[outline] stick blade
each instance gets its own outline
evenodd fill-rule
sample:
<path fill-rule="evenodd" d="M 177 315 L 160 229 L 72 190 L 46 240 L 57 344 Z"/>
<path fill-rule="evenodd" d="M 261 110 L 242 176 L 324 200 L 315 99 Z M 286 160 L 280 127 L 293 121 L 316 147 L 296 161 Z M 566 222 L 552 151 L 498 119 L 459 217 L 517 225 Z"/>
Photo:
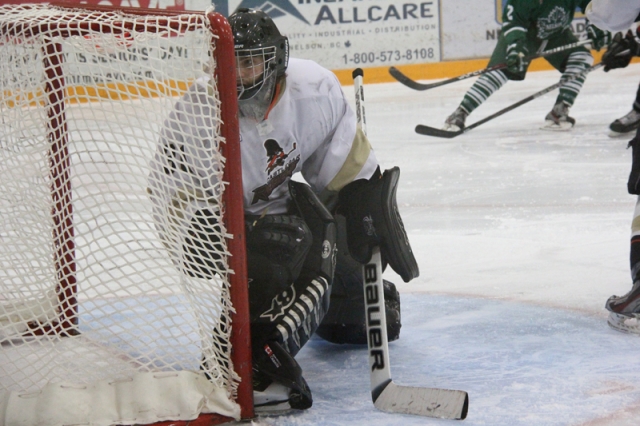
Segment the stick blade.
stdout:
<path fill-rule="evenodd" d="M 415 90 L 422 91 L 427 90 L 438 85 L 439 84 L 424 84 L 417 82 L 403 74 L 400 70 L 392 66 L 388 70 L 391 76 L 395 78 L 400 83 L 410 88 Z"/>
<path fill-rule="evenodd" d="M 461 420 L 466 418 L 468 410 L 468 392 L 453 390 L 405 386 L 399 386 L 391 381 L 374 402 L 375 407 L 380 410 L 391 413 L 398 413 L 440 418 Z"/>
<path fill-rule="evenodd" d="M 454 131 L 449 131 L 428 126 L 419 124 L 415 127 L 415 132 L 422 135 L 432 136 L 444 138 L 453 138 L 465 132 L 464 130 Z"/>

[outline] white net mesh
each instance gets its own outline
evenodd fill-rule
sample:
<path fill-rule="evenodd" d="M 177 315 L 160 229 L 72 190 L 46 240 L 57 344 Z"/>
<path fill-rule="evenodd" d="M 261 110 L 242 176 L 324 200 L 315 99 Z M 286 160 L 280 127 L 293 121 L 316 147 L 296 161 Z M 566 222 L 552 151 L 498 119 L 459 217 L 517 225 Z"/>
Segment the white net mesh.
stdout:
<path fill-rule="evenodd" d="M 156 153 L 163 125 L 178 99 L 194 81 L 215 68 L 211 51 L 215 43 L 205 15 L 189 15 L 190 31 L 160 25 L 175 23 L 175 19 L 128 15 L 112 12 L 69 11 L 49 6 L 0 6 L 0 260 L 0 407 L 3 395 L 13 401 L 16 395 L 42 397 L 55 385 L 59 388 L 96 390 L 103 383 L 145 382 L 145 377 L 161 378 L 176 371 L 167 388 L 176 386 L 190 373 L 201 393 L 191 407 L 176 408 L 161 400 L 152 415 L 134 410 L 107 420 L 109 424 L 141 423 L 166 419 L 193 418 L 193 411 L 217 411 L 237 417 L 238 409 L 233 400 L 237 379 L 230 363 L 230 311 L 226 235 L 219 209 L 213 209 L 220 234 L 215 247 L 218 271 L 214 277 L 196 278 L 183 271 L 184 249 L 181 243 L 189 218 L 164 218 L 162 205 L 172 197 L 148 191 L 154 162 L 163 161 Z M 208 140 L 206 182 L 214 187 L 202 188 L 203 183 L 192 183 L 187 191 L 203 195 L 210 206 L 221 205 L 223 159 L 219 150 L 220 109 L 215 84 L 209 79 L 205 98 L 206 108 L 197 108 L 203 137 Z M 64 76 L 64 95 L 52 103 L 61 82 L 56 74 Z M 93 406 L 93 417 L 102 412 Z"/>

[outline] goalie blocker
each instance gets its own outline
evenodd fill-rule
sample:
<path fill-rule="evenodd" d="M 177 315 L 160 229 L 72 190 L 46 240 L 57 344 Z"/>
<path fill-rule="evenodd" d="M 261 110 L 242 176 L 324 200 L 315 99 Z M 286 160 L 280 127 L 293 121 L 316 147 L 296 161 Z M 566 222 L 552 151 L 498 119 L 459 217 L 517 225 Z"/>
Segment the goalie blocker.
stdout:
<path fill-rule="evenodd" d="M 419 271 L 399 214 L 396 201 L 396 192 L 400 170 L 396 167 L 381 174 L 378 168 L 371 178 L 354 181 L 344 187 L 339 193 L 336 221 L 338 229 L 338 247 L 336 271 L 332 289 L 330 308 L 316 333 L 321 337 L 331 342 L 341 344 L 367 344 L 367 329 L 365 320 L 364 279 L 362 265 L 370 260 L 374 246 L 382 246 L 383 262 L 387 262 L 407 282 L 418 276 Z M 400 297 L 394 284 L 384 279 L 383 286 L 387 333 L 389 342 L 396 340 L 400 337 L 401 320 Z"/>
<path fill-rule="evenodd" d="M 397 166 L 380 174 L 379 168 L 370 180 L 362 179 L 351 182 L 340 191 L 338 212 L 342 213 L 345 217 L 347 222 L 347 238 L 350 255 L 358 262 L 364 264 L 371 259 L 373 248 L 380 245 L 383 262 L 388 263 L 394 271 L 400 275 L 404 281 L 408 282 L 419 275 L 419 269 L 411 248 L 397 205 L 396 194 L 400 171 Z"/>

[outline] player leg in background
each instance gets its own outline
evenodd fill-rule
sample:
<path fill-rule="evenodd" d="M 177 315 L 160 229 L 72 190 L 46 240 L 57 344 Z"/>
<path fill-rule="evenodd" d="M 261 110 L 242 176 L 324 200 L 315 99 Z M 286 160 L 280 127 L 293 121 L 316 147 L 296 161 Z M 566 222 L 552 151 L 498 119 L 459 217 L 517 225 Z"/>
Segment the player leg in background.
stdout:
<path fill-rule="evenodd" d="M 586 79 L 587 73 L 571 81 L 560 87 L 556 101 L 552 109 L 545 118 L 545 123 L 542 128 L 546 130 L 570 130 L 575 124 L 575 119 L 569 116 L 569 110 L 573 105 Z M 585 71 L 593 64 L 593 58 L 590 52 L 584 47 L 577 47 L 577 48 L 551 55 L 545 58 L 551 65 L 562 73 L 561 79 L 565 79 Z M 570 29 L 567 29 L 558 36 L 550 39 L 547 45 L 547 50 L 577 42 L 577 39 Z"/>
<path fill-rule="evenodd" d="M 502 70 L 497 70 L 481 75 L 467 92 L 464 96 L 463 100 L 453 113 L 445 120 L 444 130 L 451 131 L 459 131 L 464 129 L 467 116 L 497 91 L 507 82 L 508 78 Z"/>
<path fill-rule="evenodd" d="M 493 71 L 480 76 L 464 96 L 462 101 L 455 111 L 445 120 L 444 130 L 451 131 L 459 131 L 464 129 L 467 116 L 484 102 L 494 93 L 500 89 L 508 80 L 524 80 L 526 73 L 526 66 L 522 73 L 512 73 L 505 69 Z M 500 36 L 487 66 L 488 67 L 506 63 L 507 59 L 506 54 L 507 45 L 504 37 Z M 538 49 L 540 44 L 534 40 L 527 39 L 527 47 L 530 52 L 534 52 Z"/>
<path fill-rule="evenodd" d="M 624 136 L 628 133 L 640 128 L 640 85 L 639 85 L 634 103 L 633 103 L 631 111 L 622 117 L 617 119 L 610 124 L 610 136 L 615 137 L 620 136 Z"/>
<path fill-rule="evenodd" d="M 606 309 L 610 311 L 608 323 L 613 328 L 622 331 L 640 334 L 640 214 L 640 196 L 639 196 L 637 201 L 631 226 L 632 230 L 630 244 L 630 264 L 631 276 L 633 284 L 631 290 L 623 296 L 611 296 L 607 301 L 605 305 Z M 636 195 L 640 195 L 640 131 L 638 128 L 635 138 L 628 143 L 632 150 L 632 166 L 628 181 L 628 193 Z"/>

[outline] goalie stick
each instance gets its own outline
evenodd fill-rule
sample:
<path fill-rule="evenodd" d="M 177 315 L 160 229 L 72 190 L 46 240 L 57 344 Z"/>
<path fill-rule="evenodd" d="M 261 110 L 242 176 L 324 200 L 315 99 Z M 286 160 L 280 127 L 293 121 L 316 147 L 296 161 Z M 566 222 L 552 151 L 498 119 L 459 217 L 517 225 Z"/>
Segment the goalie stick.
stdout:
<path fill-rule="evenodd" d="M 403 74 L 400 70 L 392 66 L 388 71 L 397 81 L 410 88 L 415 90 L 422 91 L 445 85 L 484 74 L 489 72 L 506 68 L 508 64 L 499 64 L 489 67 L 464 74 L 456 77 L 433 83 L 420 83 Z M 548 50 L 527 58 L 528 61 L 541 57 L 547 56 L 583 45 L 591 43 L 591 39 L 585 39 L 587 40 L 580 41 Z"/>
<path fill-rule="evenodd" d="M 422 135 L 446 138 L 453 138 L 469 131 L 510 111 L 518 107 L 542 96 L 579 77 L 603 66 L 605 64 L 599 63 L 585 70 L 566 79 L 562 79 L 557 83 L 548 87 L 525 98 L 501 110 L 458 131 L 449 131 L 428 126 L 419 124 L 415 127 L 415 132 Z"/>
<path fill-rule="evenodd" d="M 468 411 L 468 395 L 465 391 L 396 385 L 391 378 L 385 307 L 380 248 L 374 247 L 371 259 L 363 267 L 366 324 L 367 330 L 371 388 L 372 399 L 375 407 L 381 411 L 450 419 L 465 419 Z M 354 85 L 356 97 L 357 123 L 366 136 L 366 127 L 364 111 L 364 99 L 362 83 L 363 75 L 363 70 L 359 68 L 353 71 Z"/>

